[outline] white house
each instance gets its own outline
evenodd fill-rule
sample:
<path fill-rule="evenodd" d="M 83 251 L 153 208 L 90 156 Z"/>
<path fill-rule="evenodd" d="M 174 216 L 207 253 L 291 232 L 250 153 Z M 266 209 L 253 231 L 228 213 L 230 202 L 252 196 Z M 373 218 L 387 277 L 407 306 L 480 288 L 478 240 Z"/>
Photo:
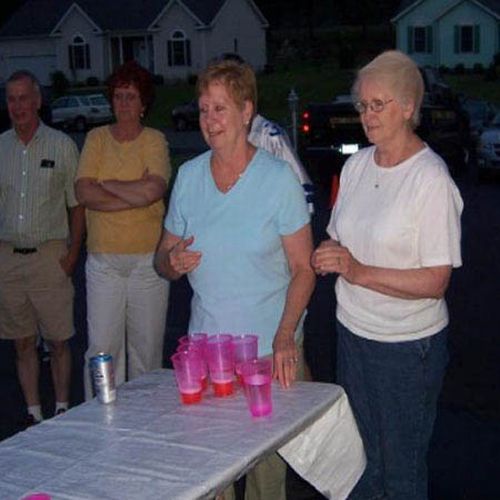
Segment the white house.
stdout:
<path fill-rule="evenodd" d="M 166 80 L 183 79 L 200 71 L 210 59 L 225 52 L 236 52 L 258 70 L 266 65 L 266 30 L 269 25 L 253 0 L 27 0 L 0 29 L 0 81 L 4 80 L 16 69 L 29 69 L 45 84 L 50 83 L 50 74 L 57 70 L 62 70 L 71 81 L 84 81 L 91 76 L 104 80 L 116 66 L 130 59 L 135 59 L 153 73 L 162 75 Z"/>
<path fill-rule="evenodd" d="M 467 69 L 478 63 L 486 67 L 490 65 L 495 54 L 500 51 L 500 0 L 402 0 L 399 8 L 392 20 L 396 29 L 396 42 L 397 48 L 410 55 L 418 64 L 422 65 L 454 67 L 458 64 L 463 64 Z"/>

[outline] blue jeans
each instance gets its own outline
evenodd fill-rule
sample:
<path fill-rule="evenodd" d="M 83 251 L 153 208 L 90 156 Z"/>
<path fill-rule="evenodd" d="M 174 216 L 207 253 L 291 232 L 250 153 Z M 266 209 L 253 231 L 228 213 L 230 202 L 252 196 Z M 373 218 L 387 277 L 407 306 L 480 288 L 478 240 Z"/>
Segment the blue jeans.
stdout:
<path fill-rule="evenodd" d="M 337 320 L 338 352 L 338 383 L 344 387 L 349 398 L 364 444 L 367 457 L 367 468 L 350 496 L 350 500 L 388 499 L 393 500 L 424 500 L 428 498 L 427 485 L 427 452 L 436 414 L 436 407 L 448 359 L 447 344 L 447 327 L 434 335 L 420 340 L 394 343 L 368 340 L 353 334 Z"/>

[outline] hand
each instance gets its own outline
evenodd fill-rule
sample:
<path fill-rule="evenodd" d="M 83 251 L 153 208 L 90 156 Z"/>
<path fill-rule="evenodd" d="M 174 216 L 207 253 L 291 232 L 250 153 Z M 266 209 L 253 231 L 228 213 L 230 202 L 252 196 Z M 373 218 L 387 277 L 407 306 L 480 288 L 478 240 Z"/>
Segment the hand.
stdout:
<path fill-rule="evenodd" d="M 201 252 L 188 250 L 188 248 L 194 241 L 194 237 L 192 236 L 188 238 L 179 240 L 169 251 L 168 256 L 169 263 L 173 270 L 180 275 L 187 274 L 196 268 L 199 264 L 202 256 Z"/>
<path fill-rule="evenodd" d="M 275 337 L 273 343 L 273 378 L 278 379 L 282 387 L 287 388 L 295 381 L 298 361 L 298 354 L 293 334 L 286 334 L 278 332 Z"/>
<path fill-rule="evenodd" d="M 316 273 L 323 276 L 329 273 L 338 273 L 349 282 L 355 284 L 356 282 L 357 273 L 361 270 L 362 264 L 354 258 L 347 247 L 342 246 L 337 242 L 333 240 L 323 241 L 314 252 L 311 261 L 311 263 Z"/>
<path fill-rule="evenodd" d="M 67 276 L 71 276 L 73 274 L 78 258 L 78 256 L 75 257 L 71 252 L 68 252 L 68 253 L 59 259 L 59 264 L 60 262 L 61 267 Z"/>
<path fill-rule="evenodd" d="M 331 239 L 322 242 L 319 246 L 313 253 L 311 259 L 311 265 L 316 273 L 316 274 L 324 276 L 329 273 L 339 272 L 331 266 L 337 262 L 337 253 L 336 249 L 339 248 L 339 242 Z"/>

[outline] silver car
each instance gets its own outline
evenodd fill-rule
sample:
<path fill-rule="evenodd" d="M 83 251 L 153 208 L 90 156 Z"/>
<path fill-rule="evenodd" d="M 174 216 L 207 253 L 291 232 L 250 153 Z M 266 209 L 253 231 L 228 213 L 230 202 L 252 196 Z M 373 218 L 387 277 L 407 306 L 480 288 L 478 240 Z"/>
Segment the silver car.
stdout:
<path fill-rule="evenodd" d="M 488 128 L 483 131 L 479 139 L 478 150 L 477 152 L 478 156 L 478 164 L 479 168 L 484 170 L 489 169 L 496 169 L 500 170 L 500 113 L 497 113 L 489 125 Z"/>
<path fill-rule="evenodd" d="M 112 109 L 106 97 L 102 94 L 89 94 L 87 95 L 69 95 L 58 98 L 52 104 L 52 121 L 53 125 L 68 128 L 72 127 L 78 131 L 85 131 L 91 125 L 107 123 L 111 121 L 113 117 Z"/>

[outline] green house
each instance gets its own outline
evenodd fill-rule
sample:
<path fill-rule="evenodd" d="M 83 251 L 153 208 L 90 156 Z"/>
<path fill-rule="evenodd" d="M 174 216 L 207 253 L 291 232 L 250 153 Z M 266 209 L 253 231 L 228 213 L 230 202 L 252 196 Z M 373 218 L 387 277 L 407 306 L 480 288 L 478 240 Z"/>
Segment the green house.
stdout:
<path fill-rule="evenodd" d="M 471 68 L 476 64 L 482 64 L 485 68 L 492 63 L 494 55 L 500 51 L 500 0 L 402 0 L 396 14 L 391 20 L 396 30 L 396 45 L 398 49 L 408 54 L 420 65 L 455 67 L 458 63 L 467 68 Z"/>

